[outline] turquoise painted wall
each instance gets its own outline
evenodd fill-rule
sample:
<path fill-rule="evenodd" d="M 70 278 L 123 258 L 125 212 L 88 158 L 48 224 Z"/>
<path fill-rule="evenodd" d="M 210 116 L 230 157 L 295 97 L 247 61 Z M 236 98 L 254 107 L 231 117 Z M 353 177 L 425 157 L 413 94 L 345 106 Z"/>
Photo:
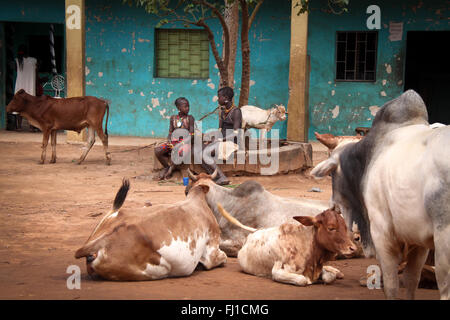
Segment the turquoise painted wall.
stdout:
<path fill-rule="evenodd" d="M 65 17 L 65 0 L 41 0 L 37 1 L 33 0 L 0 0 L 0 21 L 27 22 L 64 23 Z"/>
<path fill-rule="evenodd" d="M 447 1 L 432 0 L 426 1 L 385 1 L 351 0 L 348 13 L 336 15 L 323 12 L 327 6 L 325 0 L 320 0 L 312 2 L 312 9 L 309 16 L 308 35 L 308 53 L 311 57 L 311 67 L 309 97 L 309 115 L 310 119 L 309 138 L 314 139 L 314 130 L 323 133 L 329 132 L 338 135 L 355 135 L 354 128 L 361 126 L 370 127 L 376 111 L 386 102 L 396 97 L 402 93 L 404 88 L 404 68 L 406 49 L 406 37 L 408 31 L 421 31 L 450 30 L 449 22 L 450 8 Z M 378 34 L 378 46 L 376 82 L 335 82 L 335 41 L 336 31 L 367 31 L 366 22 L 369 16 L 366 12 L 367 7 L 373 4 L 378 5 L 381 10 L 381 28 Z M 389 41 L 389 21 L 396 22 L 403 22 L 403 35 L 401 41 Z"/>
<path fill-rule="evenodd" d="M 146 13 L 141 9 L 122 4 L 121 0 L 112 1 L 100 0 L 86 0 L 86 94 L 110 99 L 110 116 L 107 129 L 112 135 L 166 137 L 168 132 L 168 120 L 171 115 L 176 113 L 174 102 L 177 97 L 184 96 L 190 101 L 192 115 L 197 119 L 217 107 L 216 96 L 219 82 L 218 71 L 212 52 L 210 50 L 210 79 L 178 79 L 154 78 L 154 29 L 159 19 Z M 290 40 L 290 1 L 266 1 L 261 8 L 250 32 L 251 60 L 251 85 L 249 103 L 266 109 L 276 104 L 283 104 L 287 107 L 288 97 L 289 56 Z M 203 130 L 218 127 L 218 115 L 212 115 L 203 121 Z M 241 66 L 240 47 L 238 49 L 235 78 L 235 88 L 240 88 Z M 274 128 L 280 129 L 280 138 L 286 138 L 287 121 L 275 124 Z M 213 23 L 212 28 L 217 40 L 221 38 L 221 29 L 217 23 Z M 165 28 L 182 27 L 181 25 L 166 25 Z M 235 90 L 236 102 L 239 96 L 239 90 Z"/>
<path fill-rule="evenodd" d="M 6 69 L 5 54 L 5 47 L 4 28 L 4 24 L 0 21 L 0 129 L 4 129 L 6 126 L 6 111 L 4 107 L 5 106 L 6 94 L 5 90 L 6 82 L 5 84 L 6 77 L 5 73 Z"/>

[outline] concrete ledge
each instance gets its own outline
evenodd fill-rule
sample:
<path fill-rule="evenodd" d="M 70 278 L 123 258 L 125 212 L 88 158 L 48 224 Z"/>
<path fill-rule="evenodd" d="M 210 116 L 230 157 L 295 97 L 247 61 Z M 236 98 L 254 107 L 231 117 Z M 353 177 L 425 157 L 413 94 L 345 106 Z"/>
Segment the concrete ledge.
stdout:
<path fill-rule="evenodd" d="M 78 144 L 85 143 L 87 140 L 87 129 L 83 129 L 80 133 L 78 133 L 75 131 L 66 131 L 66 141 L 67 143 Z"/>
<path fill-rule="evenodd" d="M 272 175 L 287 174 L 291 172 L 299 172 L 307 169 L 313 166 L 312 155 L 312 147 L 310 143 L 295 142 L 291 141 L 286 141 L 278 150 L 278 167 L 270 168 L 270 164 L 265 164 L 261 163 L 261 155 L 266 156 L 270 159 L 272 159 L 276 156 L 270 154 L 270 149 L 239 151 L 240 154 L 245 153 L 245 163 L 243 164 L 226 163 L 218 165 L 227 176 L 256 175 Z M 187 176 L 186 172 L 188 167 L 192 170 L 198 173 L 204 171 L 200 165 L 196 164 L 184 164 L 178 167 L 178 168 L 183 176 Z M 154 162 L 153 171 L 160 171 L 162 167 L 158 160 L 154 157 Z M 253 160 L 256 158 L 256 163 L 250 163 L 251 156 Z M 236 155 L 234 155 L 234 159 L 236 162 Z"/>

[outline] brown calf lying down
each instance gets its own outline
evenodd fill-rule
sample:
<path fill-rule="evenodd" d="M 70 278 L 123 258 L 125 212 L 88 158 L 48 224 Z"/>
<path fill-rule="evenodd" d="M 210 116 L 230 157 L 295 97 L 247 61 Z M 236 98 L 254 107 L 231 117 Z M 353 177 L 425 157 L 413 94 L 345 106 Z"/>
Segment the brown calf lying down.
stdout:
<path fill-rule="evenodd" d="M 349 255 L 358 250 L 348 234 L 344 219 L 334 210 L 329 209 L 314 217 L 306 216 L 292 217 L 300 223 L 285 223 L 277 227 L 268 228 L 259 230 L 243 225 L 225 211 L 219 203 L 218 209 L 227 220 L 253 233 L 249 235 L 238 255 L 238 261 L 244 272 L 263 277 L 271 277 L 275 281 L 301 286 L 305 286 L 319 281 L 319 279 L 326 283 L 331 283 L 337 278 L 342 278 L 343 274 L 335 268 L 322 265 L 327 261 L 331 260 L 338 254 Z"/>
<path fill-rule="evenodd" d="M 205 194 L 208 190 L 208 186 L 200 186 L 193 188 L 185 200 L 174 204 L 166 205 L 157 205 L 135 209 L 120 209 L 126 197 L 129 187 L 129 181 L 125 179 L 115 198 L 113 208 L 98 224 L 84 246 L 76 251 L 75 258 L 86 257 L 87 270 L 90 275 L 110 280 L 150 280 L 191 275 L 200 262 L 207 270 L 225 264 L 227 256 L 219 249 L 220 235 L 220 229 L 211 211 L 206 203 Z"/>
<path fill-rule="evenodd" d="M 80 133 L 84 128 L 88 127 L 88 137 L 87 144 L 83 153 L 78 161 L 78 165 L 83 161 L 95 142 L 95 130 L 103 143 L 106 158 L 106 162 L 109 166 L 111 159 L 110 154 L 108 151 L 108 138 L 107 127 L 109 112 L 109 107 L 107 101 L 90 96 L 85 97 L 63 98 L 59 99 L 46 96 L 37 97 L 30 95 L 21 88 L 14 96 L 12 100 L 6 108 L 6 112 L 19 112 L 21 116 L 25 117 L 32 125 L 39 128 L 43 133 L 42 151 L 40 164 L 44 164 L 49 136 L 51 135 L 52 155 L 50 163 L 56 163 L 56 144 L 57 130 L 72 130 Z M 102 124 L 105 111 L 107 111 L 106 123 L 104 132 L 103 133 Z"/>

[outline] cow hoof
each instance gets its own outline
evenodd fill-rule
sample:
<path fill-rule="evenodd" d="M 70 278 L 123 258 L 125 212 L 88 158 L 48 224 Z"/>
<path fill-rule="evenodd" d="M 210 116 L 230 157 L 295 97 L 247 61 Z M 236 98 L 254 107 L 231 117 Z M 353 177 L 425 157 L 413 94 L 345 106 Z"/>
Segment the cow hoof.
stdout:
<path fill-rule="evenodd" d="M 44 160 L 43 162 L 42 160 L 37 163 L 42 165 L 43 163 L 44 165 Z"/>
<path fill-rule="evenodd" d="M 53 158 L 52 161 L 51 159 L 49 163 L 53 164 L 56 163 L 56 159 L 54 160 Z"/>

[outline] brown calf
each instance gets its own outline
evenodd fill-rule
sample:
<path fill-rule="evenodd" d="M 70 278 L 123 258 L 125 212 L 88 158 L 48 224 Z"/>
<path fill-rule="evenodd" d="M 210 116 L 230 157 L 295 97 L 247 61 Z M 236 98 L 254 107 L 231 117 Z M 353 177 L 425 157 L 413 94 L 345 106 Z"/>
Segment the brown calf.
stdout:
<path fill-rule="evenodd" d="M 40 128 L 43 133 L 42 151 L 40 164 L 44 164 L 49 136 L 51 135 L 52 155 L 50 163 L 56 163 L 56 138 L 57 130 L 72 130 L 80 133 L 82 129 L 88 127 L 88 137 L 87 144 L 83 153 L 78 161 L 78 165 L 83 161 L 95 142 L 95 130 L 103 143 L 106 159 L 108 166 L 112 160 L 108 151 L 108 139 L 107 126 L 109 114 L 109 107 L 107 101 L 90 96 L 85 97 L 63 98 L 59 99 L 46 96 L 36 97 L 28 94 L 22 89 L 15 94 L 12 100 L 6 107 L 6 112 L 19 112 L 21 116 L 25 117 L 33 126 Z M 102 124 L 105 111 L 107 111 L 106 123 L 104 132 L 103 133 Z"/>
<path fill-rule="evenodd" d="M 350 238 L 343 218 L 336 211 L 329 209 L 314 217 L 306 216 L 292 217 L 300 223 L 285 223 L 280 226 L 258 230 L 244 226 L 224 210 L 222 206 L 218 205 L 221 213 L 231 222 L 247 230 L 256 232 L 249 235 L 244 245 L 238 254 L 238 261 L 244 272 L 258 276 L 271 277 L 275 281 L 303 286 L 316 282 L 321 278 L 326 283 L 331 283 L 337 278 L 342 278 L 343 274 L 338 270 L 329 266 L 323 266 L 324 263 L 334 258 L 336 254 L 351 255 L 357 248 Z"/>

